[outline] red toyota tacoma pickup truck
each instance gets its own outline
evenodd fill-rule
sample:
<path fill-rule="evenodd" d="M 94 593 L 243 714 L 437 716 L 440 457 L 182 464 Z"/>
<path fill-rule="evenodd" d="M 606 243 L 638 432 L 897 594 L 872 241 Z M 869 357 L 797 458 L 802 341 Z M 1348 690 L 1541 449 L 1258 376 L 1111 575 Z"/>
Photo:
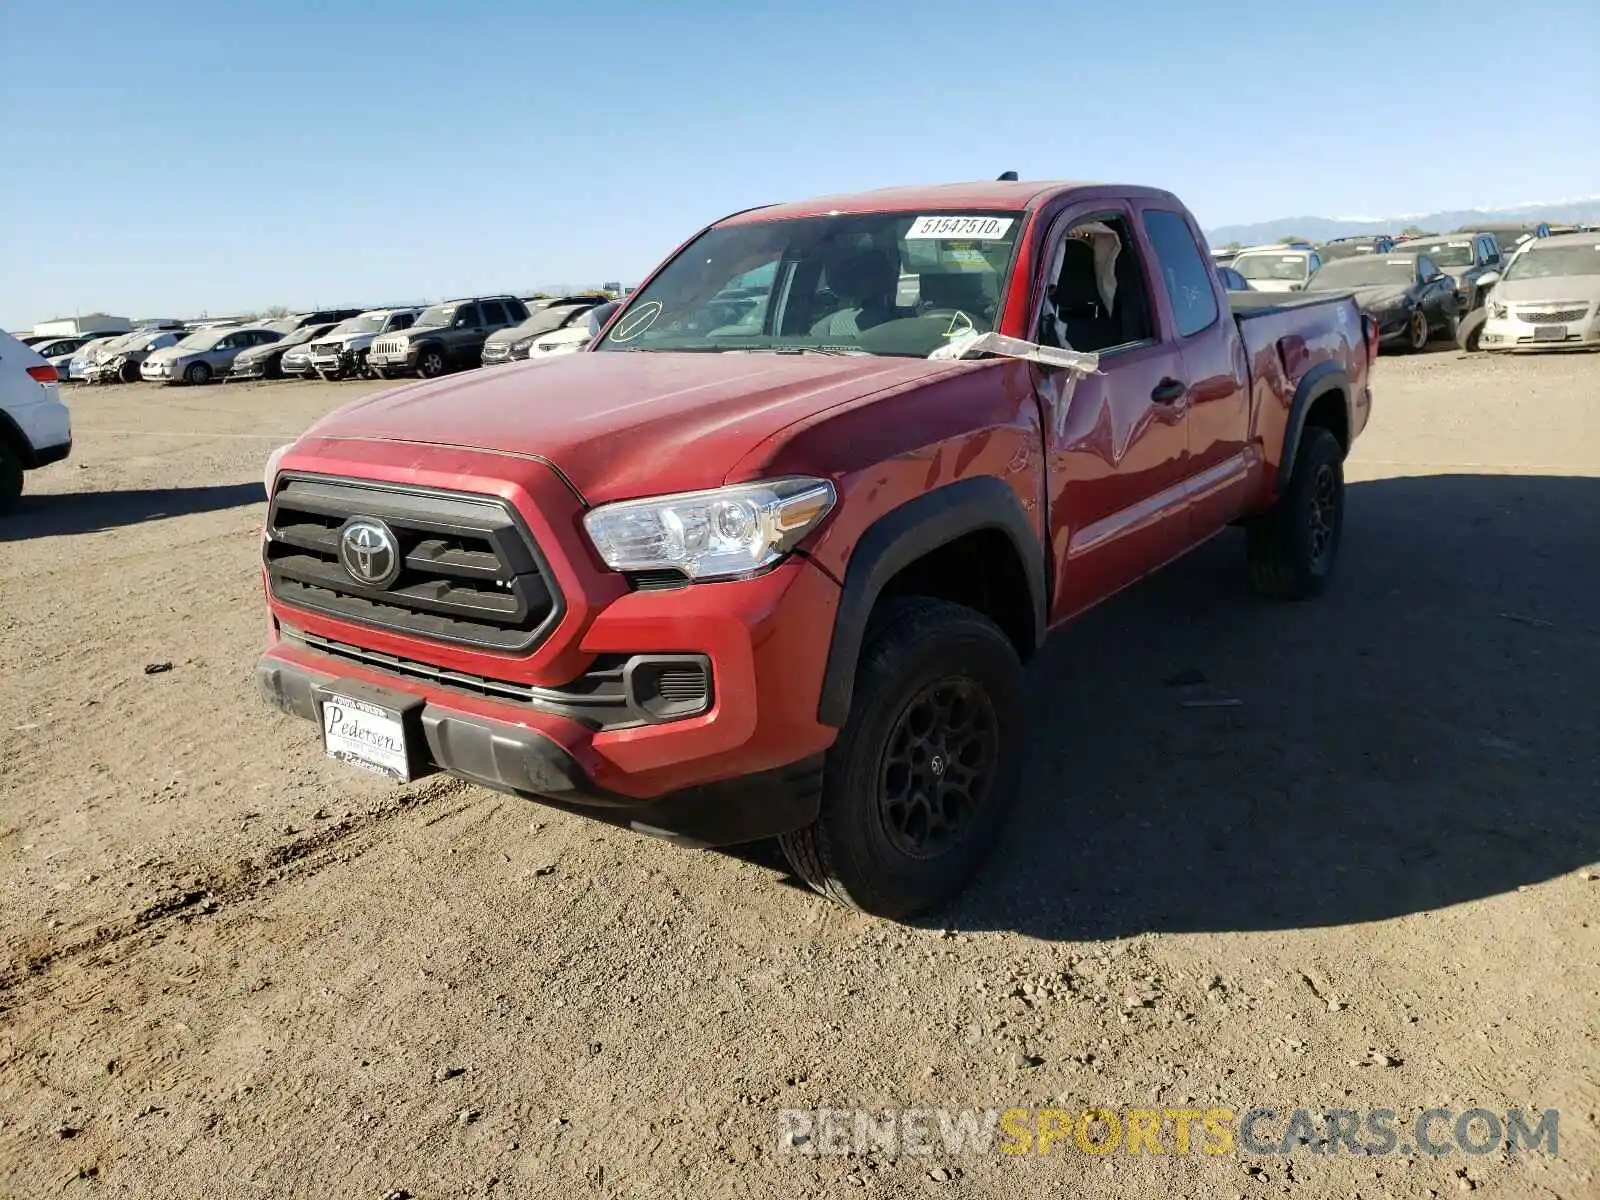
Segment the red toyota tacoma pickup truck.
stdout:
<path fill-rule="evenodd" d="M 875 914 L 901 917 L 951 896 L 993 843 L 1016 793 L 1024 730 L 1021 671 L 1048 631 L 1233 524 L 1245 527 L 1250 581 L 1270 597 L 1308 597 L 1330 576 L 1340 541 L 1344 457 L 1368 419 L 1376 333 L 1348 296 L 1231 298 L 1218 281 L 1197 223 L 1173 194 L 1144 187 L 997 182 L 881 191 L 759 208 L 725 217 L 686 242 L 614 313 L 585 353 L 414 384 L 358 400 L 323 419 L 269 462 L 264 567 L 271 631 L 256 677 L 270 704 L 320 724 L 327 754 L 403 780 L 435 769 L 699 847 L 778 837 L 796 872 L 822 893 Z"/>

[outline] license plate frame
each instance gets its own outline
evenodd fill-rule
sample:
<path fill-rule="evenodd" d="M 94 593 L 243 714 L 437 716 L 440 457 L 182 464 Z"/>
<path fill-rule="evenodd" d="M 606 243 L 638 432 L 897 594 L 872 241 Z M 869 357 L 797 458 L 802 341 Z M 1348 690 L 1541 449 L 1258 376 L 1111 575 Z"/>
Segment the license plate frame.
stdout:
<path fill-rule="evenodd" d="M 334 680 L 318 688 L 317 706 L 325 753 L 330 759 L 404 784 L 429 772 L 424 754 L 425 744 L 421 721 L 422 700 L 355 681 Z"/>
<path fill-rule="evenodd" d="M 1566 325 L 1545 324 L 1535 326 L 1533 333 L 1533 340 L 1537 342 L 1550 342 L 1565 341 L 1568 335 L 1568 329 Z"/>

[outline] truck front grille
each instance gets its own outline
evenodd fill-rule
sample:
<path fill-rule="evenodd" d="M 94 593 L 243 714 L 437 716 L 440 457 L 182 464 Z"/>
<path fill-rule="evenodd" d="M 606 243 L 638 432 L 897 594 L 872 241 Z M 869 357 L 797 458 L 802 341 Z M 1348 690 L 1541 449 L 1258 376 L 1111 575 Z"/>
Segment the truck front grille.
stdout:
<path fill-rule="evenodd" d="M 508 504 L 498 498 L 286 474 L 280 477 L 270 505 L 264 551 L 269 588 L 278 600 L 305 610 L 431 640 L 507 652 L 524 652 L 536 646 L 558 623 L 564 607 L 552 575 L 525 526 Z M 353 538 L 357 522 L 369 530 L 366 558 L 356 552 Z M 392 556 L 382 535 L 369 532 L 379 526 L 393 542 Z"/>

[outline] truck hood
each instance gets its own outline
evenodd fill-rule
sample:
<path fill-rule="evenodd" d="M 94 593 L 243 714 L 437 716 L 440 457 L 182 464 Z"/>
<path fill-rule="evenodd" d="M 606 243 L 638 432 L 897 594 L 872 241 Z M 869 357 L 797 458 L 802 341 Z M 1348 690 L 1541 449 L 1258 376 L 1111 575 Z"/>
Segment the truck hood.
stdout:
<path fill-rule="evenodd" d="M 908 358 L 757 353 L 589 352 L 545 359 L 409 385 L 354 402 L 313 426 L 304 437 L 348 438 L 455 446 L 540 458 L 554 465 L 590 503 L 718 486 L 749 452 L 772 435 L 803 418 L 872 394 L 913 386 L 966 368 L 967 364 Z"/>

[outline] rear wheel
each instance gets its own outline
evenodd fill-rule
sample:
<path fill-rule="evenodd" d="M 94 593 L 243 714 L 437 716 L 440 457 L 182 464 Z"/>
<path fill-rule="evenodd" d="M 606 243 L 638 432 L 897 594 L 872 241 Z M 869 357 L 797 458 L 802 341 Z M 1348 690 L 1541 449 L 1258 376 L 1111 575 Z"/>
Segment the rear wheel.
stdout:
<path fill-rule="evenodd" d="M 23 467 L 20 457 L 14 448 L 0 437 L 0 513 L 5 512 L 17 502 L 23 492 Z"/>
<path fill-rule="evenodd" d="M 1456 343 L 1463 352 L 1479 352 L 1481 335 L 1487 319 L 1487 310 L 1481 307 L 1463 316 L 1458 323 L 1455 337 Z"/>
<path fill-rule="evenodd" d="M 875 915 L 900 919 L 948 899 L 969 880 L 991 848 L 1015 799 L 1021 743 L 1021 667 L 1015 648 L 993 622 L 971 609 L 934 598 L 906 597 L 886 601 L 874 615 L 862 653 L 847 722 L 825 758 L 822 805 L 815 823 L 779 840 L 797 875 L 826 897 Z"/>
<path fill-rule="evenodd" d="M 1341 538 L 1344 500 L 1343 451 L 1333 432 L 1315 425 L 1304 430 L 1288 487 L 1271 510 L 1252 520 L 1247 527 L 1247 560 L 1251 585 L 1259 594 L 1275 599 L 1298 600 L 1321 592 L 1334 569 Z"/>
<path fill-rule="evenodd" d="M 209 383 L 212 377 L 212 370 L 209 365 L 203 362 L 197 362 L 192 364 L 185 370 L 184 375 L 185 382 L 192 385 L 203 385 Z"/>

